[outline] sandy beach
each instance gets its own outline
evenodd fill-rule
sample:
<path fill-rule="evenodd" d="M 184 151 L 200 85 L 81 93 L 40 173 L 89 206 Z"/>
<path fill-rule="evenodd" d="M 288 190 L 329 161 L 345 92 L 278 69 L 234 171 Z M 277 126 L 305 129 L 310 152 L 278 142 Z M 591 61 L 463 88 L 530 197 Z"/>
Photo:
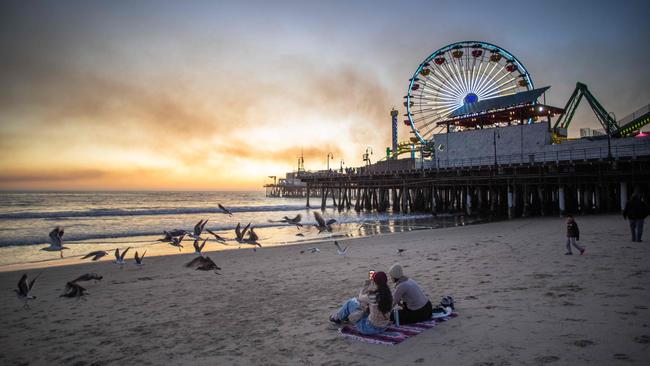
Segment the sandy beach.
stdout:
<path fill-rule="evenodd" d="M 557 218 L 532 218 L 460 227 L 418 231 L 346 240 L 349 250 L 348 258 L 338 257 L 332 242 L 264 248 L 255 252 L 248 249 L 213 252 L 209 255 L 223 268 L 220 275 L 183 268 L 194 254 L 147 257 L 145 268 L 137 269 L 131 256 L 123 269 L 111 262 L 89 263 L 26 270 L 30 277 L 42 272 L 32 292 L 37 297 L 26 310 L 12 292 L 23 271 L 0 272 L 0 282 L 4 291 L 0 321 L 0 364 L 58 365 L 146 364 L 365 365 L 378 364 L 403 365 L 524 365 L 555 364 L 642 365 L 650 363 L 650 290 L 650 244 L 629 242 L 627 223 L 618 215 L 578 217 L 582 244 L 587 244 L 587 255 L 564 256 L 564 220 Z M 326 318 L 340 303 L 355 294 L 370 269 L 385 270 L 394 262 L 400 262 L 436 304 L 444 294 L 455 297 L 459 317 L 393 346 L 368 344 L 343 338 Z M 86 283 L 89 295 L 82 299 L 59 298 L 66 282 L 86 272 L 96 272 L 105 277 L 100 283 Z M 300 254 L 300 250 L 316 245 L 322 253 Z M 396 248 L 407 249 L 402 255 L 396 255 Z"/>

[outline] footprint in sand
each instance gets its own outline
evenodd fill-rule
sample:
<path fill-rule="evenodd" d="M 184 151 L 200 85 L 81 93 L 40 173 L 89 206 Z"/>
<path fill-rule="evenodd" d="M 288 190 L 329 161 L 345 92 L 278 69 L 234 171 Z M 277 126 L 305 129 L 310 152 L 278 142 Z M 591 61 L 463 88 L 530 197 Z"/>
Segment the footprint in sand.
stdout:
<path fill-rule="evenodd" d="M 558 361 L 560 359 L 559 357 L 550 355 L 551 356 L 541 356 L 536 358 L 535 360 L 540 363 L 544 364 L 551 363 Z"/>
<path fill-rule="evenodd" d="M 625 354 L 621 353 L 617 353 L 613 355 L 614 360 L 615 359 L 622 360 L 629 360 L 629 356 Z"/>
<path fill-rule="evenodd" d="M 586 347 L 596 344 L 593 341 L 589 340 L 578 340 L 573 343 L 575 346 L 583 348 Z"/>
<path fill-rule="evenodd" d="M 650 336 L 644 335 L 640 336 L 638 336 L 634 338 L 634 340 L 636 343 L 645 344 L 650 343 Z"/>

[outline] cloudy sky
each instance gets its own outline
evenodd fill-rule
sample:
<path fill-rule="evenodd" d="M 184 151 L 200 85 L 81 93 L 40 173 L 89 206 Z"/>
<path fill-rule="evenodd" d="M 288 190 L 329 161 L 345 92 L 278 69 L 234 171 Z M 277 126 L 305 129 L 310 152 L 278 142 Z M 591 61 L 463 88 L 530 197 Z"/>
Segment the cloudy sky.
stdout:
<path fill-rule="evenodd" d="M 563 108 L 577 81 L 585 82 L 608 110 L 621 117 L 650 102 L 647 8 L 643 1 L 532 1 L 462 1 L 55 1 L 49 2 L 1 1 L 0 7 L 0 189 L 259 189 L 268 175 L 280 175 L 296 167 L 296 158 L 304 151 L 306 169 L 324 169 L 328 151 L 334 153 L 333 165 L 359 166 L 363 150 L 372 146 L 376 159 L 390 143 L 390 109 L 395 106 L 403 113 L 402 101 L 410 78 L 420 62 L 439 47 L 461 40 L 481 40 L 499 45 L 514 54 L 528 69 L 537 87 L 551 85 L 546 102 Z M 581 127 L 597 127 L 596 118 L 583 106 L 572 124 L 572 135 Z M 399 136 L 408 138 L 408 128 L 402 125 Z"/>

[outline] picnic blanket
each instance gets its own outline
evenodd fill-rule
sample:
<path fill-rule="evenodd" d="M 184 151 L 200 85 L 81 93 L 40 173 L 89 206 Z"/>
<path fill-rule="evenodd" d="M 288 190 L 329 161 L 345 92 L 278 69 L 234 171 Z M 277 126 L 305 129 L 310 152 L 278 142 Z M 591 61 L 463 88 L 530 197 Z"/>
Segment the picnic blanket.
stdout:
<path fill-rule="evenodd" d="M 358 340 L 369 343 L 391 345 L 396 345 L 411 337 L 421 333 L 426 330 L 434 327 L 439 323 L 444 322 L 450 319 L 457 317 L 459 313 L 453 312 L 448 316 L 429 320 L 417 323 L 397 326 L 393 325 L 389 326 L 384 332 L 371 335 L 362 334 L 353 324 L 346 325 L 339 329 L 339 332 L 345 337 Z"/>

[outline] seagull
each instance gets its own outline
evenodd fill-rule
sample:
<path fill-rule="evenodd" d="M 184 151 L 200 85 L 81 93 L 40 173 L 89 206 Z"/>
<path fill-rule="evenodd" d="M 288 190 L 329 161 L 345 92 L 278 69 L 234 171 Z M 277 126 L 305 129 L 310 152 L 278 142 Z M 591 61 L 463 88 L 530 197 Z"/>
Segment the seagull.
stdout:
<path fill-rule="evenodd" d="M 230 216 L 231 217 L 233 216 L 232 212 L 223 206 L 224 205 L 218 204 L 218 206 L 224 214 L 226 214 Z"/>
<path fill-rule="evenodd" d="M 218 265 L 208 257 L 199 256 L 195 258 L 191 261 L 184 265 L 189 268 L 193 267 L 196 270 L 206 271 L 213 270 L 215 273 L 219 274 L 217 271 L 222 269 Z"/>
<path fill-rule="evenodd" d="M 200 246 L 199 244 L 199 240 L 197 239 L 194 240 L 193 246 L 195 250 L 195 254 L 201 255 L 202 257 L 202 251 L 205 246 L 208 239 L 204 239 L 203 243 Z"/>
<path fill-rule="evenodd" d="M 87 295 L 85 293 L 86 289 L 83 287 L 77 284 L 72 282 L 68 282 L 65 289 L 63 294 L 59 296 L 64 297 L 72 298 L 76 297 L 80 298 L 85 295 Z"/>
<path fill-rule="evenodd" d="M 181 243 L 184 237 L 184 235 L 180 235 L 182 236 L 172 238 L 172 242 L 170 242 L 170 245 L 177 247 L 179 251 L 180 252 L 183 247 Z"/>
<path fill-rule="evenodd" d="M 314 253 L 320 253 L 320 251 L 319 249 L 314 247 L 315 248 L 309 248 L 305 250 L 303 250 L 299 253 L 304 254 L 305 252 Z"/>
<path fill-rule="evenodd" d="M 136 265 L 140 266 L 140 268 L 143 264 L 143 260 L 146 254 L 146 250 L 145 250 L 142 255 L 143 256 L 139 256 L 138 251 L 135 252 L 135 257 Z"/>
<path fill-rule="evenodd" d="M 279 222 L 294 225 L 298 228 L 302 227 L 303 226 L 300 222 L 302 218 L 302 214 L 298 214 L 295 218 L 290 218 L 286 216 L 284 216 L 282 220 L 267 220 L 270 222 Z"/>
<path fill-rule="evenodd" d="M 40 276 L 40 272 L 37 276 L 28 283 L 27 278 L 28 278 L 27 274 L 23 274 L 19 281 L 17 285 L 17 289 L 14 290 L 19 298 L 25 300 L 24 307 L 29 309 L 28 300 L 36 299 L 36 296 L 31 295 L 31 291 L 36 280 Z"/>
<path fill-rule="evenodd" d="M 405 249 L 399 248 L 401 249 L 397 249 L 397 254 L 400 255 L 407 250 Z"/>
<path fill-rule="evenodd" d="M 336 219 L 331 219 L 326 222 L 320 213 L 315 211 L 313 214 L 318 224 L 314 225 L 317 229 L 318 227 L 319 233 L 320 233 L 324 231 L 332 232 L 331 224 L 336 223 Z"/>
<path fill-rule="evenodd" d="M 304 237 L 304 234 L 302 233 L 298 233 L 294 236 L 300 237 Z"/>
<path fill-rule="evenodd" d="M 249 231 L 248 230 L 249 235 L 248 239 L 244 241 L 248 244 L 250 244 L 261 248 L 263 246 L 258 242 L 259 238 L 258 235 L 254 232 L 254 228 L 251 227 Z M 256 248 L 253 248 L 253 251 L 256 251 Z"/>
<path fill-rule="evenodd" d="M 41 250 L 48 251 L 60 251 L 60 257 L 63 258 L 62 250 L 65 249 L 69 249 L 69 248 L 62 246 L 62 238 L 64 234 L 64 230 L 58 226 L 52 230 L 49 234 L 50 242 L 51 243 L 49 247 L 41 248 Z"/>
<path fill-rule="evenodd" d="M 336 246 L 338 255 L 345 256 L 347 256 L 348 247 L 346 246 L 345 248 L 341 248 L 340 244 L 336 241 L 334 241 L 334 245 Z"/>
<path fill-rule="evenodd" d="M 242 232 L 240 223 L 238 223 L 235 229 L 236 239 L 239 243 L 241 243 L 245 241 L 244 237 L 247 231 L 251 224 L 250 223 L 245 227 L 244 228 Z"/>
<path fill-rule="evenodd" d="M 173 238 L 178 236 L 187 234 L 187 231 L 179 229 L 174 229 L 176 230 L 169 231 L 165 231 L 162 233 L 166 236 L 163 238 L 158 239 L 157 241 L 164 242 L 171 242 Z"/>
<path fill-rule="evenodd" d="M 80 259 L 86 259 L 92 257 L 92 261 L 96 261 L 105 256 L 109 254 L 107 251 L 100 250 L 98 251 L 94 251 L 89 253 Z"/>
<path fill-rule="evenodd" d="M 206 224 L 207 224 L 208 220 L 206 219 L 205 221 L 201 220 L 196 224 L 194 228 L 192 233 L 189 234 L 189 236 L 195 239 L 201 239 L 201 235 L 203 231 Z"/>
<path fill-rule="evenodd" d="M 119 248 L 116 248 L 114 253 L 116 260 L 114 263 L 118 264 L 123 265 L 126 263 L 124 259 L 127 252 L 129 251 L 130 247 L 126 247 L 128 248 L 125 250 L 120 254 Z"/>
<path fill-rule="evenodd" d="M 103 279 L 104 278 L 96 273 L 87 273 L 83 275 L 82 275 L 71 281 L 68 283 L 74 283 L 78 282 L 94 280 L 96 282 Z"/>
<path fill-rule="evenodd" d="M 220 236 L 214 232 L 209 229 L 206 228 L 205 230 L 210 234 L 214 236 L 216 240 L 220 243 L 225 243 L 226 239 Z"/>

